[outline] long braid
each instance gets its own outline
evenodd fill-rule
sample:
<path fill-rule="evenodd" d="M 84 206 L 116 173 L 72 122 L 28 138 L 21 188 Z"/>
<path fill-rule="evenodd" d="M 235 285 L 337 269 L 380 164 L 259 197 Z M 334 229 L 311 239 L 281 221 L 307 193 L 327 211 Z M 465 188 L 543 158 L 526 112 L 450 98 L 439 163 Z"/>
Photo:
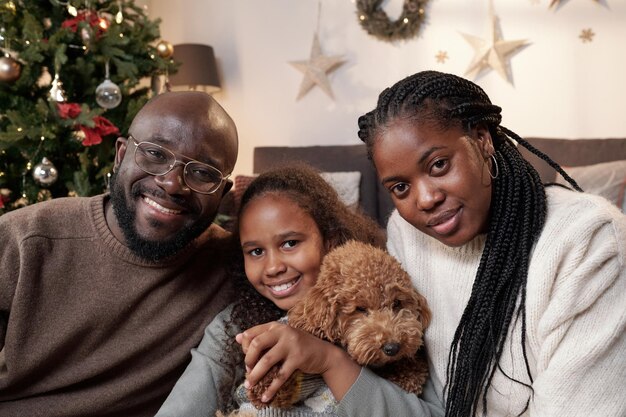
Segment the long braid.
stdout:
<path fill-rule="evenodd" d="M 374 142 L 380 130 L 397 117 L 410 117 L 445 128 L 460 126 L 468 133 L 480 122 L 489 127 L 495 150 L 494 156 L 499 169 L 499 175 L 492 183 L 492 197 L 487 238 L 469 300 L 458 325 L 450 348 L 446 384 L 446 417 L 474 416 L 481 401 L 483 413 L 487 414 L 487 393 L 497 369 L 510 378 L 498 365 L 512 320 L 520 319 L 522 328 L 522 349 L 529 382 L 516 381 L 529 388 L 532 383 L 525 345 L 526 318 L 525 313 L 526 284 L 531 250 L 543 227 L 546 215 L 546 200 L 545 189 L 536 170 L 524 159 L 513 144 L 511 138 L 543 159 L 560 172 L 577 190 L 581 189 L 556 163 L 511 131 L 501 126 L 501 108 L 492 104 L 484 91 L 474 83 L 456 76 L 432 71 L 425 71 L 406 78 L 381 93 L 375 109 L 359 118 L 359 136 L 366 144 L 371 159 Z"/>

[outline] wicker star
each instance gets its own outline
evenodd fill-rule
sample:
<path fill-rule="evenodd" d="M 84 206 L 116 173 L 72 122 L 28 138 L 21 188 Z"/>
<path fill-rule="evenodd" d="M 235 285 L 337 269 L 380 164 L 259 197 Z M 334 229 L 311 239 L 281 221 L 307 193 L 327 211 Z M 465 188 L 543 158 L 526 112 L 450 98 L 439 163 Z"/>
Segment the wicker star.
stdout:
<path fill-rule="evenodd" d="M 332 99 L 334 98 L 327 74 L 337 68 L 345 62 L 341 56 L 326 56 L 322 54 L 318 37 L 316 33 L 314 36 L 310 57 L 308 61 L 293 61 L 289 63 L 304 74 L 304 75 L 297 98 L 298 101 L 316 85 L 320 88 Z"/>
<path fill-rule="evenodd" d="M 561 2 L 561 0 L 551 0 L 551 2 L 549 6 L 549 8 L 556 7 L 554 6 L 559 6 Z M 598 0 L 592 0 L 597 3 L 600 1 Z"/>
<path fill-rule="evenodd" d="M 512 54 L 516 53 L 519 49 L 528 44 L 525 40 L 520 40 L 506 41 L 501 38 L 498 22 L 498 18 L 491 14 L 492 38 L 490 42 L 472 35 L 462 34 L 475 50 L 475 55 L 465 74 L 475 77 L 484 71 L 492 68 L 506 80 L 512 83 L 511 77 L 509 60 Z"/>

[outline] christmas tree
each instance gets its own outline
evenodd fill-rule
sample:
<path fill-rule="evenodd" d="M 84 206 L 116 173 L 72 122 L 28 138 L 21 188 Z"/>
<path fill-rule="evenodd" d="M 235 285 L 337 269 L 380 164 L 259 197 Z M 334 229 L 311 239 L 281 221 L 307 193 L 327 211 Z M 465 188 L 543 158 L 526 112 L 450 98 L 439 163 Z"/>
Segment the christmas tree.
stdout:
<path fill-rule="evenodd" d="M 163 75 L 176 69 L 172 59 L 173 47 L 167 42 L 159 39 L 159 20 L 149 20 L 145 9 L 135 4 L 133 0 L 0 0 L 0 214 L 35 202 L 57 197 L 94 195 L 104 191 L 112 168 L 117 135 L 125 135 L 136 112 L 160 87 L 155 83 Z M 144 82 L 151 79 L 154 84 Z"/>

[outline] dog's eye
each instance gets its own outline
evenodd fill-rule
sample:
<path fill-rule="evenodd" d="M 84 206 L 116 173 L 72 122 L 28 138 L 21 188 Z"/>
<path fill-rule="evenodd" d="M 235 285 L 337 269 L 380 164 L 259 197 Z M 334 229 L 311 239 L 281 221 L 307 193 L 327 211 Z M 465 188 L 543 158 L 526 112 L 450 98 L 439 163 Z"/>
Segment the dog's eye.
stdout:
<path fill-rule="evenodd" d="M 362 313 L 367 314 L 367 309 L 364 307 L 356 307 L 355 311 Z"/>
<path fill-rule="evenodd" d="M 395 311 L 396 311 L 402 308 L 402 304 L 401 301 L 396 299 L 393 303 L 392 305 L 392 309 Z"/>

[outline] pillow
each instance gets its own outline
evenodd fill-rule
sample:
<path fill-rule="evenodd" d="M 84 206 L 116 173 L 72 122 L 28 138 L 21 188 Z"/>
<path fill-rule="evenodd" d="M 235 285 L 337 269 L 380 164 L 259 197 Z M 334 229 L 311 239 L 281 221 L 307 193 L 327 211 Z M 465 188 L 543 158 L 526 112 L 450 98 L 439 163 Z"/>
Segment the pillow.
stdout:
<path fill-rule="evenodd" d="M 341 201 L 349 208 L 353 210 L 357 209 L 359 205 L 359 196 L 360 198 L 359 190 L 361 178 L 361 172 L 357 171 L 352 171 L 348 172 L 323 172 L 320 174 L 335 190 L 338 194 Z"/>
<path fill-rule="evenodd" d="M 359 205 L 359 191 L 361 176 L 361 172 L 357 171 L 351 171 L 349 172 L 321 172 L 320 176 L 332 186 L 338 194 L 341 201 L 352 210 L 356 210 Z M 234 205 L 238 208 L 243 194 L 245 190 L 256 177 L 258 175 L 237 175 L 234 180 L 233 194 L 234 200 Z"/>
<path fill-rule="evenodd" d="M 626 212 L 626 205 L 624 200 L 626 185 L 626 160 L 614 161 L 585 166 L 571 167 L 564 167 L 565 172 L 573 178 L 584 191 L 590 193 L 602 196 L 614 204 L 624 212 Z M 557 172 L 556 183 L 569 186 L 569 183 Z"/>

